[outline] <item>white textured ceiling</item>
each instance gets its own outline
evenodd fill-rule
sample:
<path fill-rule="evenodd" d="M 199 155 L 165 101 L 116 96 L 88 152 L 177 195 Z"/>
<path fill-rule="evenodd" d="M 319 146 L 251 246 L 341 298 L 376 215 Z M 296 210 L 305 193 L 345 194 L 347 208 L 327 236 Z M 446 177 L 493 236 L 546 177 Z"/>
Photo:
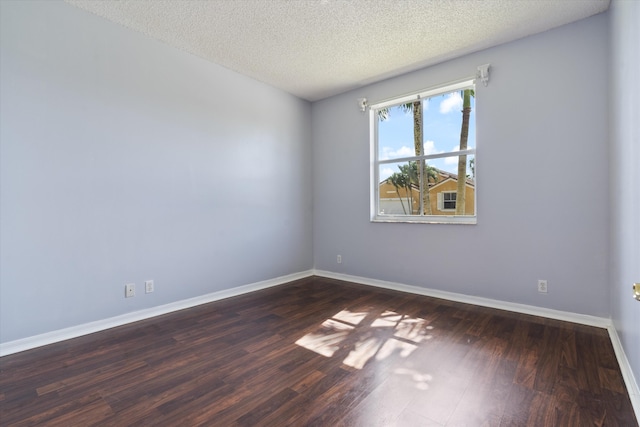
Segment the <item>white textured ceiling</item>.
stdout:
<path fill-rule="evenodd" d="M 173 46 L 289 92 L 302 98 L 313 101 L 386 78 L 546 30 L 605 11 L 609 5 L 609 0 L 271 0 L 65 0 L 69 3 Z"/>

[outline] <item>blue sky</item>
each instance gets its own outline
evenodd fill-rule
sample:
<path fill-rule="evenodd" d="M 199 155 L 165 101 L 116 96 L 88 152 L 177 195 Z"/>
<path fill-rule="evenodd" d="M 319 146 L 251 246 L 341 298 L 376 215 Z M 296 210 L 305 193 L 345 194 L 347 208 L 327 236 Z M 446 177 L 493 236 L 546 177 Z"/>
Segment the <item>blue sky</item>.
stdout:
<path fill-rule="evenodd" d="M 436 96 L 423 101 L 423 119 L 424 129 L 423 141 L 426 154 L 435 154 L 458 151 L 462 118 L 462 98 L 459 90 L 448 94 Z M 413 139 L 413 117 L 412 113 L 403 112 L 401 107 L 391 107 L 388 119 L 379 123 L 378 134 L 379 159 L 381 160 L 412 156 L 415 155 Z M 457 173 L 457 156 L 445 158 L 431 159 L 428 164 L 449 172 Z M 472 111 L 470 117 L 468 148 L 476 148 L 475 131 L 475 99 L 472 97 Z M 380 166 L 380 181 L 384 180 L 393 173 L 398 171 L 397 164 L 385 164 Z"/>

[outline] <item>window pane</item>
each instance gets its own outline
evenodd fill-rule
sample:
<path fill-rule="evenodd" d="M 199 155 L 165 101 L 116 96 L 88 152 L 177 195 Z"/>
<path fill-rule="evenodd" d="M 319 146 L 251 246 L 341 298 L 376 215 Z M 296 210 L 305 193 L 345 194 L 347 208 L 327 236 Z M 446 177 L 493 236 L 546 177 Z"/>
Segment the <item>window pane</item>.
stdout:
<path fill-rule="evenodd" d="M 422 214 L 427 215 L 456 215 L 456 204 L 458 197 L 458 162 L 460 158 L 466 158 L 464 173 L 466 177 L 464 188 L 464 211 L 461 215 L 475 216 L 475 166 L 474 155 L 459 156 L 454 155 L 440 159 L 433 159 L 428 162 L 415 161 L 383 164 L 379 166 L 379 194 L 378 215 L 420 215 L 422 205 Z M 429 190 L 421 196 L 419 166 L 425 164 L 422 175 L 429 178 Z M 432 166 L 437 163 L 442 163 L 446 169 L 442 169 Z"/>
<path fill-rule="evenodd" d="M 467 110 L 468 122 L 466 149 L 475 148 L 475 99 L 473 89 L 462 91 L 455 91 L 422 100 L 422 102 L 411 102 L 406 104 L 384 108 L 377 111 L 378 131 L 378 160 L 384 160 L 422 155 L 438 154 L 458 151 L 460 147 L 462 126 L 464 117 L 463 110 L 465 95 L 468 91 L 468 106 Z M 422 141 L 422 152 L 416 152 L 415 145 L 415 137 Z M 420 104 L 422 108 L 416 109 Z"/>
<path fill-rule="evenodd" d="M 377 111 L 378 129 L 378 154 L 379 160 L 383 160 L 415 156 L 416 155 L 414 139 L 413 115 L 409 109 L 402 106 L 395 106 Z"/>
<path fill-rule="evenodd" d="M 455 155 L 439 159 L 435 159 L 430 163 L 441 165 L 442 168 L 437 168 L 438 176 L 437 182 L 430 185 L 430 191 L 431 200 L 438 200 L 432 215 L 460 215 L 471 216 L 475 215 L 475 155 L 469 155 L 461 156 Z M 463 163 L 464 185 L 460 190 L 464 192 L 464 211 L 460 214 L 456 213 L 457 204 L 461 198 L 458 192 L 458 163 L 460 159 L 467 160 Z"/>
<path fill-rule="evenodd" d="M 464 115 L 462 110 L 466 91 L 455 91 L 424 100 L 423 116 L 424 154 L 437 154 L 458 151 L 460 148 L 461 132 Z M 466 112 L 468 117 L 468 127 L 466 149 L 475 148 L 475 99 L 473 89 L 468 89 L 468 108 Z"/>
<path fill-rule="evenodd" d="M 416 162 L 405 162 L 380 165 L 379 170 L 380 183 L 379 184 L 379 199 L 378 214 L 383 215 L 417 215 L 420 211 L 420 207 L 419 203 L 420 195 L 417 173 Z"/>

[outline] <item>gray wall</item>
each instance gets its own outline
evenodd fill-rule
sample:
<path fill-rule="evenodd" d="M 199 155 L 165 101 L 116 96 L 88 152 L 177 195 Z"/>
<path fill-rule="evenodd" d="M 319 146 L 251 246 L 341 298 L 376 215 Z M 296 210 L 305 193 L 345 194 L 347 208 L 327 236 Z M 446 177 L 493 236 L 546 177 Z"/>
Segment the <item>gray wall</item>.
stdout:
<path fill-rule="evenodd" d="M 610 282 L 612 318 L 637 382 L 640 378 L 640 303 L 632 299 L 631 285 L 635 282 L 640 282 L 640 100 L 640 84 L 638 80 L 640 73 L 640 3 L 633 1 L 624 1 L 614 0 L 610 7 L 611 29 L 611 88 L 610 109 L 611 147 L 610 188 L 611 216 L 611 271 Z"/>
<path fill-rule="evenodd" d="M 603 14 L 582 21 L 320 101 L 312 105 L 314 212 L 314 256 L 317 269 L 602 317 L 609 317 L 608 266 L 609 224 L 608 204 L 607 35 L 607 15 Z M 366 96 L 371 103 L 475 74 L 477 65 L 492 63 L 489 87 L 477 86 L 477 141 L 478 225 L 385 224 L 369 222 L 369 116 L 358 111 L 355 99 Z M 548 279 L 549 295 L 537 293 L 537 279 Z M 336 264 L 336 254 L 343 256 L 343 264 Z"/>
<path fill-rule="evenodd" d="M 0 341 L 9 341 L 313 268 L 310 154 L 310 107 L 309 103 L 58 1 L 30 2 L 1 1 L 1 104 Z M 141 285 L 145 279 L 155 279 L 156 292 L 145 296 Z M 124 284 L 136 282 L 137 297 L 124 299 Z"/>
<path fill-rule="evenodd" d="M 609 13 L 314 103 L 312 107 L 304 101 L 59 2 L 1 2 L 0 93 L 0 342 L 5 342 L 308 269 L 318 269 L 605 317 L 611 314 L 636 376 L 640 370 L 639 309 L 629 296 L 631 282 L 639 280 L 640 241 L 638 171 L 639 155 L 637 80 L 639 6 L 634 2 L 614 0 Z M 478 224 L 474 226 L 398 224 L 369 223 L 369 149 L 367 116 L 356 110 L 356 98 L 366 96 L 373 102 L 474 74 L 477 64 L 492 63 L 490 87 L 478 86 Z M 133 299 L 123 299 L 123 284 L 136 282 L 139 294 Z M 145 296 L 140 288 L 145 279 L 155 279 L 157 292 Z M 549 279 L 549 295 L 541 296 L 536 291 L 537 278 Z M 464 267 L 454 260 L 461 246 L 465 251 Z M 611 75 L 611 99 L 606 96 L 609 71 Z M 609 132 L 606 103 L 612 103 Z M 336 264 L 336 254 L 343 254 L 343 264 Z"/>

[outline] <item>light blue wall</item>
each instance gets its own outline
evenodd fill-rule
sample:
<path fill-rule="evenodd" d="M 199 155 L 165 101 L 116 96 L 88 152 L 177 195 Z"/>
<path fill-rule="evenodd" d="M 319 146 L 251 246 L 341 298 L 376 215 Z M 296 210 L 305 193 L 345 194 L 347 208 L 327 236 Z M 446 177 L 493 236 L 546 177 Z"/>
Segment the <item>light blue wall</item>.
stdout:
<path fill-rule="evenodd" d="M 610 72 L 611 76 L 610 120 L 611 134 L 610 202 L 612 207 L 611 214 L 611 272 L 610 281 L 612 318 L 637 382 L 640 380 L 640 303 L 632 298 L 632 284 L 640 281 L 640 82 L 640 9 L 640 2 L 614 0 L 610 6 L 611 50 Z"/>
<path fill-rule="evenodd" d="M 320 101 L 312 104 L 313 177 L 314 191 L 314 256 L 316 269 L 596 316 L 609 317 L 608 266 L 609 225 L 608 190 L 607 47 L 607 15 L 603 14 L 582 21 Z M 488 87 L 477 86 L 477 177 L 478 225 L 385 224 L 369 222 L 369 116 L 358 111 L 356 99 L 365 96 L 371 103 L 474 75 L 478 65 L 491 63 L 491 80 Z M 548 279 L 550 293 L 541 296 L 537 291 L 537 279 Z M 336 264 L 336 254 L 343 256 L 343 264 Z"/>
<path fill-rule="evenodd" d="M 0 94 L 0 342 L 6 342 L 312 268 L 361 276 L 604 317 L 612 315 L 636 375 L 640 370 L 637 304 L 629 297 L 631 281 L 637 280 L 639 225 L 632 212 L 638 212 L 638 170 L 637 101 L 628 94 L 638 92 L 637 73 L 637 3 L 613 0 L 612 12 L 317 102 L 313 106 L 283 92 L 137 34 L 61 2 L 1 2 Z M 369 223 L 369 149 L 367 116 L 356 109 L 356 99 L 365 96 L 373 102 L 471 75 L 478 64 L 492 63 L 490 87 L 478 86 L 478 226 L 395 224 Z M 607 120 L 608 47 L 612 46 L 611 132 Z M 619 192 L 630 197 L 622 209 L 610 211 L 604 202 L 611 187 L 611 201 Z M 139 285 L 137 298 L 123 299 L 123 286 L 130 281 Z M 144 296 L 140 288 L 145 279 L 155 279 L 157 292 Z M 536 291 L 537 278 L 549 279 L 549 295 L 541 296 Z M 454 260 L 461 246 L 468 256 L 463 269 Z M 345 262 L 335 264 L 338 252 Z"/>
<path fill-rule="evenodd" d="M 2 0 L 1 6 L 0 241 L 0 342 L 10 341 L 309 269 L 313 267 L 310 155 L 310 103 L 57 1 L 15 2 Z M 124 299 L 124 284 L 136 282 L 138 296 Z M 145 279 L 155 279 L 156 292 L 144 296 L 142 284 Z"/>

